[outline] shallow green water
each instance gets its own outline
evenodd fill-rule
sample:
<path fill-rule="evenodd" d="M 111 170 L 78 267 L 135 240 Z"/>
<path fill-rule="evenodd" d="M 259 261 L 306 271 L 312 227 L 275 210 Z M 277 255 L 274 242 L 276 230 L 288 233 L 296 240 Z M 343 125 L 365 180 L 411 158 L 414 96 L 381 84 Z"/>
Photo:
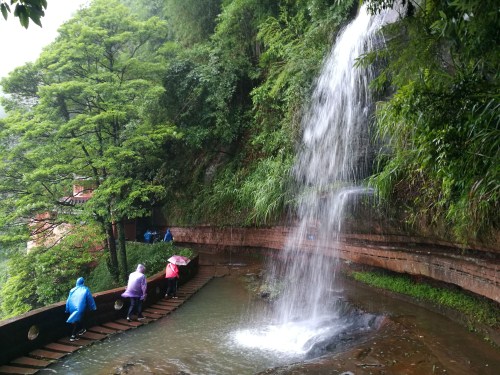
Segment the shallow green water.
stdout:
<path fill-rule="evenodd" d="M 238 277 L 215 278 L 172 314 L 151 324 L 119 334 L 74 353 L 41 372 L 73 375 L 98 374 L 196 374 L 211 375 L 253 374 L 274 367 L 306 360 L 306 354 L 291 350 L 272 350 L 272 344 L 266 338 L 255 345 L 251 340 L 243 345 L 240 341 L 242 333 L 247 334 L 269 326 L 269 322 L 263 318 L 264 302 L 252 298 Z M 418 306 L 375 293 L 373 289 L 346 282 L 334 293 L 368 311 L 395 318 L 402 317 L 411 321 L 419 335 L 427 341 L 427 345 L 445 363 L 453 362 L 458 374 L 495 374 L 500 365 L 499 351 L 462 327 L 443 316 Z M 287 345 L 289 332 L 284 330 L 281 345 Z M 409 370 L 415 364 L 407 363 Z"/>
<path fill-rule="evenodd" d="M 240 347 L 234 342 L 234 334 L 242 324 L 249 324 L 248 316 L 250 305 L 253 311 L 261 309 L 260 302 L 252 303 L 249 295 L 241 283 L 230 281 L 224 278 L 218 278 L 211 281 L 188 301 L 172 314 L 151 324 L 111 337 L 104 341 L 83 349 L 62 360 L 45 371 L 61 374 L 112 374 L 128 363 L 137 373 L 178 373 L 182 371 L 191 374 L 251 374 L 278 365 L 301 360 L 300 356 L 290 356 Z"/>

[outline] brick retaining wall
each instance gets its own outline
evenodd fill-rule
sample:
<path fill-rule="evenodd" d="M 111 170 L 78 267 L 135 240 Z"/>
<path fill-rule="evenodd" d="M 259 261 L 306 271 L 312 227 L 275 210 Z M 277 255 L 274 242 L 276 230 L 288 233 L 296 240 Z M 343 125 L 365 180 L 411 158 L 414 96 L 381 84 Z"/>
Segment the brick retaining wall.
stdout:
<path fill-rule="evenodd" d="M 326 254 L 337 255 L 342 259 L 356 263 L 378 267 L 397 272 L 424 276 L 437 280 L 457 285 L 462 288 L 500 303 L 500 254 L 497 249 L 491 249 L 479 246 L 469 249 L 464 249 L 448 242 L 410 236 L 392 235 L 358 234 L 353 233 L 344 235 L 338 243 L 332 243 L 330 247 L 320 249 Z M 176 242 L 184 244 L 208 245 L 217 248 L 264 248 L 278 250 L 283 250 L 287 238 L 293 228 L 285 227 L 253 228 L 219 228 L 207 226 L 198 227 L 170 227 Z"/>

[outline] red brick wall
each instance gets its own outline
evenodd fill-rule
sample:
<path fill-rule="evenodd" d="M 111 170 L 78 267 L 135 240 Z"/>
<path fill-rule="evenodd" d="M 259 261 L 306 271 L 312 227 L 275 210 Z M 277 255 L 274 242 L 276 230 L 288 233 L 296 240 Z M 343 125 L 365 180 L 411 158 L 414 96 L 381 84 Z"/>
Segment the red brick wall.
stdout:
<path fill-rule="evenodd" d="M 333 256 L 337 255 L 342 259 L 356 263 L 378 267 L 397 272 L 424 276 L 456 285 L 500 303 L 500 255 L 497 249 L 482 248 L 476 245 L 473 249 L 464 249 L 447 242 L 424 238 L 396 235 L 347 234 L 343 236 L 340 242 L 324 247 L 322 251 Z M 282 250 L 291 228 L 287 227 L 252 228 L 219 228 L 207 226 L 198 227 L 170 227 L 176 243 L 206 245 L 217 248 L 238 247 L 245 248 L 253 247 Z"/>

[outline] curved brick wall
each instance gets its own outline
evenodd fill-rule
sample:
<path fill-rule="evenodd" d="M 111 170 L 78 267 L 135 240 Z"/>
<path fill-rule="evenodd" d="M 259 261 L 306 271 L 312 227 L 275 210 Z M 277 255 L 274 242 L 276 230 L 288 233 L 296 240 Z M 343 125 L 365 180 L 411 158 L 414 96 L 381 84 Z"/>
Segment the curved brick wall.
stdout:
<path fill-rule="evenodd" d="M 497 249 L 490 249 L 477 246 L 472 249 L 466 249 L 460 248 L 448 242 L 410 236 L 392 235 L 346 234 L 339 242 L 323 249 L 324 253 L 333 255 L 337 254 L 342 259 L 356 263 L 379 267 L 397 272 L 424 276 L 444 282 L 451 283 L 500 303 L 500 254 Z M 170 227 L 174 236 L 176 243 L 206 245 L 217 248 L 263 248 L 279 250 L 283 249 L 286 240 L 292 228 L 286 227 L 254 228 L 218 228 L 206 226 L 199 227 Z"/>

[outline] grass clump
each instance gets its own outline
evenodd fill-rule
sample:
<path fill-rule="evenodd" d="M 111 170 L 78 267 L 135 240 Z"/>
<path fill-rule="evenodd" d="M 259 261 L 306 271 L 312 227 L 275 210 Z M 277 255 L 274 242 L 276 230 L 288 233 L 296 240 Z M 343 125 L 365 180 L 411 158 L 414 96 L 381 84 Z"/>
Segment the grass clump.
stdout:
<path fill-rule="evenodd" d="M 136 242 L 127 242 L 127 267 L 130 272 L 134 271 L 139 263 L 145 265 L 146 269 L 146 276 L 149 277 L 163 270 L 166 266 L 168 258 L 175 254 L 192 258 L 194 254 L 192 250 L 187 248 L 182 248 L 177 246 L 171 242 L 159 242 L 151 244 Z M 124 286 L 124 284 L 113 281 L 112 277 L 108 270 L 106 262 L 106 256 L 101 256 L 97 265 L 89 275 L 86 283 L 94 293 L 119 287 Z"/>
<path fill-rule="evenodd" d="M 375 287 L 410 296 L 418 300 L 430 303 L 435 305 L 453 309 L 459 312 L 464 316 L 467 326 L 473 331 L 477 325 L 485 325 L 489 327 L 496 328 L 500 326 L 500 316 L 498 306 L 494 301 L 489 301 L 479 297 L 473 296 L 462 291 L 432 286 L 428 284 L 416 282 L 410 277 L 405 275 L 397 275 L 378 272 L 361 272 L 357 271 L 350 274 L 356 280 Z"/>

